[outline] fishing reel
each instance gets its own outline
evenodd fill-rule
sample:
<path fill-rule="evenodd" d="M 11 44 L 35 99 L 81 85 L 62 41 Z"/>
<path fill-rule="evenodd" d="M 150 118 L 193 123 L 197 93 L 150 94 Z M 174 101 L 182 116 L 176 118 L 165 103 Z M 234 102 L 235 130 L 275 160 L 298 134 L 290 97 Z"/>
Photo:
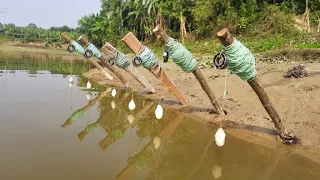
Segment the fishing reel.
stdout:
<path fill-rule="evenodd" d="M 75 46 L 73 44 L 69 44 L 67 47 L 67 52 L 72 53 L 75 51 Z"/>
<path fill-rule="evenodd" d="M 226 69 L 228 65 L 228 59 L 226 55 L 221 52 L 219 53 L 218 54 L 214 56 L 213 61 L 213 65 L 218 69 Z"/>
<path fill-rule="evenodd" d="M 113 66 L 115 64 L 115 60 L 112 58 L 110 59 L 108 59 L 107 62 L 110 66 Z"/>
<path fill-rule="evenodd" d="M 141 66 L 142 62 L 142 59 L 141 58 L 136 56 L 133 60 L 132 63 L 135 67 L 137 67 Z"/>
<path fill-rule="evenodd" d="M 166 51 L 164 51 L 163 56 L 163 62 L 166 63 L 168 62 L 169 57 L 169 53 Z"/>
<path fill-rule="evenodd" d="M 85 58 L 89 59 L 90 58 L 91 58 L 93 54 L 91 50 L 86 50 L 84 54 Z"/>

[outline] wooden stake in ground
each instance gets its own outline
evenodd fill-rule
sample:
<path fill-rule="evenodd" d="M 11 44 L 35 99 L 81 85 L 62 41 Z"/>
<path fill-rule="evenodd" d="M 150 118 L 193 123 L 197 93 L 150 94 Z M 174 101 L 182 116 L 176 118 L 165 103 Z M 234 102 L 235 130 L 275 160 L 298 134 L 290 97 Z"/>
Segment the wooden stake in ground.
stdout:
<path fill-rule="evenodd" d="M 197 67 L 192 73 L 193 73 L 199 82 L 203 90 L 205 91 L 209 98 L 213 106 L 216 113 L 220 115 L 224 115 L 224 111 L 223 110 L 218 103 L 214 94 L 211 90 L 207 83 L 205 78 L 201 72 Z M 168 43 L 169 37 L 159 25 L 153 29 L 153 33 L 159 38 L 166 44 Z"/>
<path fill-rule="evenodd" d="M 114 61 L 119 68 L 122 68 L 129 74 L 134 78 L 144 87 L 148 89 L 151 93 L 155 93 L 156 91 L 146 79 L 141 75 L 139 71 L 135 69 L 126 56 L 121 52 L 120 52 L 109 43 L 106 43 L 101 49 L 102 53 L 103 53 L 109 58 L 106 58 L 108 62 L 110 61 Z M 127 63 L 122 63 L 117 62 L 120 55 L 124 57 L 121 58 L 124 58 Z M 118 66 L 118 64 L 121 64 L 123 67 Z"/>
<path fill-rule="evenodd" d="M 297 142 L 297 138 L 292 134 L 294 133 L 288 133 L 278 113 L 273 105 L 270 100 L 265 90 L 261 84 L 260 81 L 256 75 L 252 80 L 248 80 L 249 85 L 250 85 L 257 95 L 262 104 L 267 112 L 271 118 L 276 128 L 281 139 L 286 143 L 291 143 L 289 144 L 295 143 Z M 217 35 L 221 42 L 225 47 L 232 45 L 235 40 L 234 39 L 228 29 L 226 28 L 218 32 Z"/>
<path fill-rule="evenodd" d="M 182 104 L 187 104 L 187 101 L 183 95 L 179 90 L 166 75 L 164 71 L 158 62 L 154 64 L 153 64 L 150 70 L 156 78 L 158 78 L 161 82 L 167 86 L 167 87 L 172 93 L 180 102 Z M 122 40 L 131 50 L 134 54 L 140 54 L 144 53 L 146 47 L 142 45 L 142 43 L 136 38 L 132 32 L 131 32 L 127 34 Z M 153 54 L 147 54 L 150 55 L 155 55 L 151 52 Z"/>
<path fill-rule="evenodd" d="M 76 51 L 77 51 L 77 48 L 81 49 L 81 53 L 80 51 L 77 52 L 81 54 L 87 59 L 96 67 L 99 69 L 102 74 L 110 80 L 113 80 L 113 78 L 108 72 L 104 70 L 102 66 L 95 60 L 92 58 L 87 58 L 84 53 L 85 52 L 83 48 L 82 48 L 80 44 L 79 44 L 75 41 L 70 38 L 66 33 L 61 33 L 61 37 L 63 38 L 68 42 L 74 46 Z"/>
<path fill-rule="evenodd" d="M 118 77 L 122 83 L 126 85 L 126 87 L 131 88 L 133 88 L 132 87 L 129 82 L 126 81 L 123 75 L 121 72 L 109 64 L 105 58 L 106 57 L 103 57 L 96 47 L 92 44 L 91 44 L 86 36 L 80 36 L 79 39 L 78 39 L 83 46 L 90 50 L 94 49 L 95 50 L 99 52 L 92 52 L 94 56 L 100 60 L 105 67 L 106 67 Z"/>

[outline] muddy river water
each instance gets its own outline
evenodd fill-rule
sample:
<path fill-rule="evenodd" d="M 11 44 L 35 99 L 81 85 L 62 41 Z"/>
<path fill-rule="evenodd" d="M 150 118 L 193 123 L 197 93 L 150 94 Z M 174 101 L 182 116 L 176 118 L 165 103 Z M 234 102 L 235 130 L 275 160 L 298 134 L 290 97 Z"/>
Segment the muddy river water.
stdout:
<path fill-rule="evenodd" d="M 186 179 L 253 180 L 301 180 L 320 180 L 320 163 L 299 154 L 292 153 L 291 147 L 279 144 L 276 148 L 270 148 L 245 141 L 227 133 L 226 142 L 223 147 L 218 147 L 215 143 L 214 136 L 218 127 L 203 123 L 186 115 L 164 108 L 164 117 L 160 120 L 156 119 L 154 113 L 158 102 L 151 101 L 119 88 L 115 97 L 111 97 L 111 88 L 100 87 L 92 82 L 92 87 L 89 91 L 86 87 L 87 80 L 80 75 L 90 67 L 82 61 L 73 61 L 73 74 L 74 82 L 71 88 L 68 82 L 70 75 L 70 61 L 46 58 L 38 60 L 20 55 L 5 56 L 0 53 L 0 175 L 0 179 L 6 180 L 65 179 L 157 179 L 165 180 L 174 179 L 182 180 Z M 136 102 L 136 109 L 132 111 L 127 106 L 132 98 Z"/>

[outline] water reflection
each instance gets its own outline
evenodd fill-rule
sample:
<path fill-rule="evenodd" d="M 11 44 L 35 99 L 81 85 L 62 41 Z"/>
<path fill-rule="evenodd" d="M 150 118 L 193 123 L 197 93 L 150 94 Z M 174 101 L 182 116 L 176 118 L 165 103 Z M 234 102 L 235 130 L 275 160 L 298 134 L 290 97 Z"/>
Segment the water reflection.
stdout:
<path fill-rule="evenodd" d="M 163 119 L 159 120 L 153 115 L 157 105 L 150 101 L 146 101 L 137 96 L 135 99 L 137 106 L 134 114 L 128 108 L 127 104 L 131 101 L 130 94 L 118 90 L 119 98 L 105 97 L 100 101 L 100 107 L 101 111 L 99 119 L 95 122 L 87 126 L 78 136 L 81 141 L 89 132 L 93 132 L 97 127 L 101 127 L 107 135 L 99 143 L 100 148 L 106 153 L 115 153 L 110 149 L 119 149 L 118 153 L 122 152 L 121 156 L 127 157 L 126 163 L 119 163 L 120 167 L 115 177 L 117 180 L 134 179 L 225 179 L 227 180 L 240 179 L 246 180 L 249 179 L 282 179 L 284 173 L 286 178 L 295 177 L 290 174 L 294 174 L 295 168 L 300 168 L 301 178 L 310 180 L 320 178 L 320 172 L 316 169 L 320 168 L 319 162 L 313 162 L 301 156 L 299 162 L 291 163 L 297 159 L 290 156 L 290 150 L 285 146 L 279 145 L 279 148 L 273 149 L 243 141 L 231 135 L 228 135 L 228 143 L 222 147 L 218 147 L 215 143 L 215 133 L 219 127 L 210 126 L 206 124 L 195 121 L 184 114 L 172 112 L 166 109 Z M 134 152 L 131 156 L 119 150 L 127 146 L 129 141 L 128 152 Z M 114 100 L 117 104 L 115 110 L 110 106 L 110 102 Z M 307 162 L 308 168 L 302 165 L 300 165 Z M 128 119 L 130 114 L 131 121 Z"/>

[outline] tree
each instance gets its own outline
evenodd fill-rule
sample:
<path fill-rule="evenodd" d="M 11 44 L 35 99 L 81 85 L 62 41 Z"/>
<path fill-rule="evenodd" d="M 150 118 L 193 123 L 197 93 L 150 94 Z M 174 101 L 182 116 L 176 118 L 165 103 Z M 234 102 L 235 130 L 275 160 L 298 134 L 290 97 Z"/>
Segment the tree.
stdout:
<path fill-rule="evenodd" d="M 27 27 L 30 28 L 37 28 L 37 27 L 34 23 L 30 23 L 30 25 L 29 23 Z"/>

